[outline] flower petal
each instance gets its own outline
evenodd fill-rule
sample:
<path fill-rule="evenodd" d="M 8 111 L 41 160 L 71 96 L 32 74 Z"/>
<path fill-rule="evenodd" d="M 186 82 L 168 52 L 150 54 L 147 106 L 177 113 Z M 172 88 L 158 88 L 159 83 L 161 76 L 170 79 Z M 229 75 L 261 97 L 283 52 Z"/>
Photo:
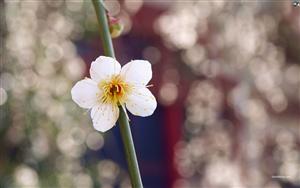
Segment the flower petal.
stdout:
<path fill-rule="evenodd" d="M 100 92 L 97 86 L 96 82 L 93 81 L 93 80 L 86 78 L 76 83 L 71 90 L 71 94 L 73 101 L 77 103 L 80 107 L 85 108 L 92 108 L 97 102 L 97 93 L 99 93 Z"/>
<path fill-rule="evenodd" d="M 153 95 L 150 91 L 150 90 L 145 87 L 141 87 L 133 90 L 131 95 L 128 98 L 127 102 L 125 103 L 126 107 L 131 113 L 135 115 L 144 117 L 152 115 L 157 106 L 157 103 L 155 98 Z"/>
<path fill-rule="evenodd" d="M 105 104 L 101 103 L 103 104 L 99 104 L 91 109 L 91 116 L 94 128 L 99 131 L 101 132 L 105 132 L 110 129 L 115 125 L 117 120 L 119 116 L 119 111 L 118 107 L 110 104 Z"/>
<path fill-rule="evenodd" d="M 121 74 L 121 75 L 125 80 L 127 82 L 136 85 L 144 86 L 151 80 L 152 76 L 152 72 L 151 65 L 148 61 L 142 60 L 133 60 L 122 67 Z"/>
<path fill-rule="evenodd" d="M 93 80 L 98 83 L 102 80 L 105 79 L 109 78 L 110 76 L 115 74 L 119 74 L 121 69 L 121 66 L 118 61 L 113 58 L 104 56 L 101 56 L 96 59 L 96 60 L 92 62 L 90 69 L 90 75 Z"/>

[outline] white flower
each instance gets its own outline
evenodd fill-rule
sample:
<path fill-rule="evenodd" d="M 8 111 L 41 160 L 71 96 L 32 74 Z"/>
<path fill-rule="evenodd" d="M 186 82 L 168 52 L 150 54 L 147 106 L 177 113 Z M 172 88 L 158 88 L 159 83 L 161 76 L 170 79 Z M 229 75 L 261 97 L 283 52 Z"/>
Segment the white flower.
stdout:
<path fill-rule="evenodd" d="M 84 108 L 91 109 L 91 116 L 94 128 L 99 131 L 104 132 L 110 129 L 115 125 L 119 115 L 119 110 L 118 106 L 121 105 L 125 106 L 132 114 L 143 117 L 152 115 L 157 106 L 157 103 L 155 98 L 147 87 L 148 82 L 151 80 L 152 76 L 151 64 L 147 61 L 141 60 L 134 60 L 128 63 L 121 68 L 121 66 L 115 59 L 110 57 L 100 56 L 91 64 L 90 73 L 91 79 L 87 78 L 77 82 L 74 86 L 71 91 L 72 98 L 80 107 Z"/>

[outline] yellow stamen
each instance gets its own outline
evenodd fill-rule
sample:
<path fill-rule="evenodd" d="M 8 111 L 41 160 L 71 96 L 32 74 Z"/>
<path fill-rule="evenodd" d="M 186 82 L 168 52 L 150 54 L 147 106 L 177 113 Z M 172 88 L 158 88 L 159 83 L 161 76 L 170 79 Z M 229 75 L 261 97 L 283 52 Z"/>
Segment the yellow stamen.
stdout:
<path fill-rule="evenodd" d="M 132 89 L 132 86 L 125 82 L 124 81 L 120 75 L 113 75 L 110 79 L 103 81 L 98 84 L 98 87 L 102 92 L 101 96 L 98 97 L 99 102 L 104 103 L 108 103 L 116 105 L 123 105 Z"/>

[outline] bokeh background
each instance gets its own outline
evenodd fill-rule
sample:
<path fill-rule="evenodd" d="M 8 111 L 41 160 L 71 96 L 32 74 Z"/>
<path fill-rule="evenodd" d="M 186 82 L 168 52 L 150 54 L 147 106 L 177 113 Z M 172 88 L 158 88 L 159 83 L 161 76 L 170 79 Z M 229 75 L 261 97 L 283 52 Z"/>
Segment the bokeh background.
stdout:
<path fill-rule="evenodd" d="M 124 25 L 124 31 L 120 37 L 113 40 L 118 60 L 123 64 L 133 59 L 147 59 L 153 64 L 153 77 L 151 89 L 159 103 L 158 107 L 153 116 L 147 118 L 131 117 L 131 127 L 135 143 L 143 181 L 146 188 L 300 188 L 300 14 L 300 7 L 294 6 L 289 0 L 275 1 L 180 1 L 106 0 L 105 4 L 111 15 L 118 17 Z M 118 126 L 104 134 L 94 131 L 88 112 L 78 107 L 71 99 L 70 90 L 75 82 L 87 76 L 91 61 L 103 53 L 96 16 L 91 2 L 87 0 L 57 0 L 53 1 L 31 0 L 6 0 L 0 2 L 1 51 L 0 102 L 0 187 L 22 187 L 26 188 L 47 187 L 69 187 L 88 188 L 92 187 L 113 188 L 129 188 L 130 184 Z"/>

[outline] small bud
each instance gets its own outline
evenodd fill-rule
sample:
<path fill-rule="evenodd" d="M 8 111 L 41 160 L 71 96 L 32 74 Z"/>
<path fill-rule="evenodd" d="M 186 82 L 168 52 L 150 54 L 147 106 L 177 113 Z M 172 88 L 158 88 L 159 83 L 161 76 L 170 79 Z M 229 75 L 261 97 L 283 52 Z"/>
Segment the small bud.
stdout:
<path fill-rule="evenodd" d="M 120 36 L 123 30 L 123 28 L 124 28 L 122 23 L 121 23 L 119 18 L 116 18 L 107 14 L 109 26 L 110 33 L 112 38 L 116 38 Z"/>

